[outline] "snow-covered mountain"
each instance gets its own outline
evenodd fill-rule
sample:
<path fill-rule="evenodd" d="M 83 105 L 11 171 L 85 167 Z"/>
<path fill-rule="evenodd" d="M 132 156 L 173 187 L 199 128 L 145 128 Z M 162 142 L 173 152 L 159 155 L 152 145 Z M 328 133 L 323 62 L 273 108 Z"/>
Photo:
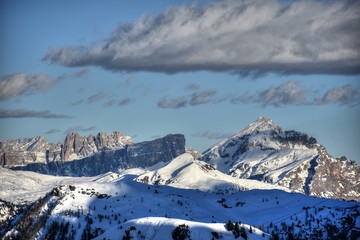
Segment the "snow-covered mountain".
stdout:
<path fill-rule="evenodd" d="M 139 176 L 136 180 L 148 184 L 157 185 L 166 185 L 178 188 L 193 189 L 204 191 L 227 194 L 252 189 L 280 189 L 285 191 L 289 191 L 287 188 L 276 186 L 266 183 L 254 180 L 242 179 L 232 177 L 217 170 L 211 165 L 196 159 L 189 153 L 184 153 L 173 160 L 163 167 L 146 173 Z"/>
<path fill-rule="evenodd" d="M 294 191 L 314 196 L 344 199 L 360 201 L 360 167 L 353 161 L 346 160 L 346 158 L 337 159 L 328 154 L 325 148 L 317 142 L 315 138 L 310 137 L 306 134 L 294 131 L 285 131 L 266 117 L 260 117 L 257 121 L 251 124 L 243 130 L 233 136 L 223 140 L 203 153 L 202 160 L 212 165 L 218 170 L 231 176 L 244 179 L 254 179 L 289 188 Z"/>
<path fill-rule="evenodd" d="M 192 149 L 185 149 L 185 137 L 179 133 L 146 142 L 134 143 L 128 138 L 116 133 L 95 137 L 81 137 L 76 134 L 69 134 L 63 144 L 56 145 L 48 144 L 44 138 L 10 140 L 1 143 L 2 155 L 0 173 L 0 239 L 7 239 L 149 239 L 163 240 L 174 239 L 248 239 L 360 239 L 360 214 L 359 193 L 360 169 L 355 163 L 344 158 L 336 159 L 329 155 L 324 147 L 313 138 L 303 133 L 283 130 L 269 119 L 262 117 L 242 131 L 216 144 L 202 155 Z M 339 198 L 356 201 L 335 200 L 331 198 Z"/>

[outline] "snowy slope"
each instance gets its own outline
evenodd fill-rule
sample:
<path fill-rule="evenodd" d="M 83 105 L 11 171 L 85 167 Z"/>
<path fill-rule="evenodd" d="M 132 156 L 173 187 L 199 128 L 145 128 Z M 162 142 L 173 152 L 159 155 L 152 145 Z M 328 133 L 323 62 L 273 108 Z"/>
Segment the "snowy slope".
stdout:
<path fill-rule="evenodd" d="M 232 231 L 227 230 L 224 223 L 207 223 L 191 221 L 180 219 L 172 219 L 161 217 L 145 217 L 147 218 L 142 218 L 131 220 L 123 224 L 123 229 L 118 230 L 116 226 L 110 229 L 95 239 L 103 239 L 104 237 L 110 239 L 115 239 L 119 236 L 125 236 L 127 231 L 129 232 L 129 236 L 135 240 L 146 239 L 167 240 L 172 239 L 174 229 L 179 226 L 184 225 L 189 227 L 189 233 L 188 235 L 189 239 L 204 240 L 212 239 L 216 236 L 221 236 L 221 239 L 234 239 L 234 235 Z M 269 239 L 272 237 L 253 227 L 253 233 L 249 233 L 250 226 L 242 223 L 241 227 L 243 227 L 249 240 L 260 240 Z"/>
<path fill-rule="evenodd" d="M 8 201 L 13 203 L 20 204 L 24 204 L 29 202 L 33 202 L 55 187 L 62 184 L 69 184 L 79 182 L 90 181 L 94 178 L 80 178 L 64 177 L 60 177 L 49 175 L 41 174 L 29 171 L 15 171 L 0 167 L 0 199 Z"/>
<path fill-rule="evenodd" d="M 345 232 L 348 237 L 352 230 L 360 229 L 359 213 L 360 209 L 359 203 L 309 197 L 305 195 L 277 190 L 258 190 L 242 191 L 227 195 L 169 186 L 154 186 L 135 181 L 143 171 L 135 169 L 119 173 L 109 173 L 91 178 L 73 178 L 65 185 L 60 185 L 43 198 L 37 201 L 30 211 L 18 218 L 18 225 L 8 225 L 5 237 L 15 236 L 16 233 L 43 239 L 52 235 L 56 240 L 62 236 L 67 239 L 80 239 L 84 237 L 102 239 L 120 239 L 128 233 L 136 239 L 171 239 L 173 231 L 181 224 L 188 226 L 191 239 L 203 239 L 214 232 L 225 239 L 235 239 L 234 232 L 225 230 L 225 224 L 229 219 L 234 223 L 240 221 L 249 239 L 269 239 L 268 234 L 264 236 L 258 228 L 262 229 L 267 233 L 277 234 L 284 237 L 288 236 L 288 231 L 281 230 L 284 226 L 288 227 L 292 226 L 291 234 L 298 235 L 301 231 L 302 236 L 313 236 L 315 228 L 323 231 L 322 239 L 327 237 L 325 226 L 335 226 L 340 230 L 344 223 L 350 229 Z M 251 234 L 249 226 L 254 226 Z M 36 224 L 42 219 L 42 224 Z"/>
<path fill-rule="evenodd" d="M 184 153 L 170 162 L 164 167 L 144 174 L 138 177 L 136 180 L 148 184 L 163 185 L 167 185 L 178 188 L 182 188 L 197 189 L 203 191 L 209 191 L 219 193 L 230 193 L 242 190 L 259 189 L 281 189 L 285 191 L 290 191 L 284 187 L 276 186 L 255 180 L 241 179 L 235 178 L 225 174 L 215 169 L 213 166 L 202 161 L 197 160 L 189 153 Z"/>
<path fill-rule="evenodd" d="M 255 179 L 289 188 L 289 189 L 309 195 L 336 198 L 344 198 L 348 200 L 360 200 L 360 167 L 353 162 L 345 159 L 337 159 L 329 155 L 324 147 L 317 143 L 315 139 L 303 133 L 292 131 L 284 131 L 271 120 L 261 116 L 257 121 L 251 124 L 243 130 L 233 136 L 223 140 L 203 153 L 202 160 L 210 164 L 214 165 L 217 170 L 237 178 Z M 336 189 L 332 188 L 336 185 Z"/>

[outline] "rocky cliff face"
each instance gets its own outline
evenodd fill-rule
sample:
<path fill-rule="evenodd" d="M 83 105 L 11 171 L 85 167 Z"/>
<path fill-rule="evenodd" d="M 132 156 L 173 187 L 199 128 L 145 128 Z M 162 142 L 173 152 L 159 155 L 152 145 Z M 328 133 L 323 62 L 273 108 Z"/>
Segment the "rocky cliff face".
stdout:
<path fill-rule="evenodd" d="M 114 149 L 121 148 L 127 145 L 131 145 L 133 142 L 131 137 L 123 135 L 122 133 L 116 131 L 112 133 L 98 133 L 96 137 L 91 135 L 87 136 L 89 137 L 81 136 L 77 133 L 68 134 L 65 140 L 61 150 L 61 160 L 69 160 L 80 159 L 97 152 L 105 150 L 110 150 Z"/>
<path fill-rule="evenodd" d="M 8 167 L 15 166 L 24 165 L 35 162 L 45 162 L 50 159 L 54 160 L 56 159 L 60 159 L 61 143 L 53 144 L 49 144 L 43 136 L 39 136 L 34 138 L 28 138 L 12 140 L 7 140 L 0 143 L 0 166 Z"/>
<path fill-rule="evenodd" d="M 69 176 L 93 176 L 111 171 L 115 171 L 120 168 L 124 169 L 136 167 L 146 167 L 151 166 L 162 161 L 163 162 L 169 161 L 185 152 L 185 137 L 179 133 L 150 141 L 126 145 L 123 147 L 109 150 L 105 149 L 94 153 L 87 157 L 78 160 L 58 161 L 54 161 L 47 163 L 34 163 L 19 167 L 11 168 L 15 170 L 28 170 L 46 174 Z M 77 149 L 75 145 L 74 149 Z"/>
<path fill-rule="evenodd" d="M 345 158 L 337 159 L 329 155 L 324 147 L 317 143 L 316 139 L 310 137 L 306 134 L 294 131 L 285 131 L 275 124 L 269 119 L 262 117 L 240 132 L 231 137 L 220 142 L 208 150 L 204 152 L 202 160 L 212 164 L 219 170 L 232 176 L 242 178 L 255 179 L 286 187 L 294 191 L 303 193 L 314 196 L 345 199 L 350 200 L 360 200 L 360 167 L 355 162 L 346 160 Z"/>
<path fill-rule="evenodd" d="M 100 151 L 121 148 L 127 145 L 131 145 L 133 142 L 131 137 L 123 135 L 121 132 L 116 131 L 112 133 L 98 133 L 96 137 L 92 135 L 87 136 L 81 136 L 77 133 L 71 133 L 67 135 L 63 143 L 52 144 L 47 142 L 46 139 L 41 136 L 33 138 L 29 138 L 12 140 L 7 140 L 0 143 L 0 166 L 7 167 L 20 166 L 24 166 L 31 163 L 49 163 L 55 161 L 64 161 L 84 158 L 92 154 Z"/>

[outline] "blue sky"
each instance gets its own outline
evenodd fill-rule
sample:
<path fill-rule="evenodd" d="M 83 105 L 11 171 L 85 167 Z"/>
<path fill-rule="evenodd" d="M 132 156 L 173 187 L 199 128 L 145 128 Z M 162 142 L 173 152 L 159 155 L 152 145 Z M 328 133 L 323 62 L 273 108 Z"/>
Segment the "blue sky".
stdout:
<path fill-rule="evenodd" d="M 136 142 L 151 139 L 171 133 L 184 133 L 187 140 L 187 146 L 203 151 L 223 138 L 242 129 L 261 116 L 266 116 L 285 129 L 299 130 L 313 136 L 336 157 L 345 156 L 351 159 L 360 160 L 359 94 L 360 88 L 360 53 L 358 40 L 360 33 L 358 9 L 360 2 L 352 1 L 158 1 L 69 1 L 53 2 L 36 0 L 32 1 L 6 0 L 1 2 L 0 13 L 0 62 L 0 140 L 44 135 L 51 142 L 62 141 L 68 131 L 78 131 L 81 135 L 118 130 L 133 137 Z"/>

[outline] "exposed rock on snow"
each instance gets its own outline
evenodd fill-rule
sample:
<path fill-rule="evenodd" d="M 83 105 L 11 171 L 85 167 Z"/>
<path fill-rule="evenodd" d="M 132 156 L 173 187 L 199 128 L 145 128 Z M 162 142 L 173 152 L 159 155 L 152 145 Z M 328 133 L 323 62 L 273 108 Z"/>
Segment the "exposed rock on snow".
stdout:
<path fill-rule="evenodd" d="M 360 167 L 352 161 L 334 158 L 327 153 L 325 148 L 314 139 L 306 134 L 294 131 L 284 131 L 269 119 L 261 116 L 257 121 L 251 124 L 246 128 L 233 136 L 225 139 L 203 153 L 202 160 L 213 165 L 220 171 L 234 177 L 246 179 L 254 179 L 286 187 L 292 190 L 314 196 L 335 198 L 360 201 Z"/>

